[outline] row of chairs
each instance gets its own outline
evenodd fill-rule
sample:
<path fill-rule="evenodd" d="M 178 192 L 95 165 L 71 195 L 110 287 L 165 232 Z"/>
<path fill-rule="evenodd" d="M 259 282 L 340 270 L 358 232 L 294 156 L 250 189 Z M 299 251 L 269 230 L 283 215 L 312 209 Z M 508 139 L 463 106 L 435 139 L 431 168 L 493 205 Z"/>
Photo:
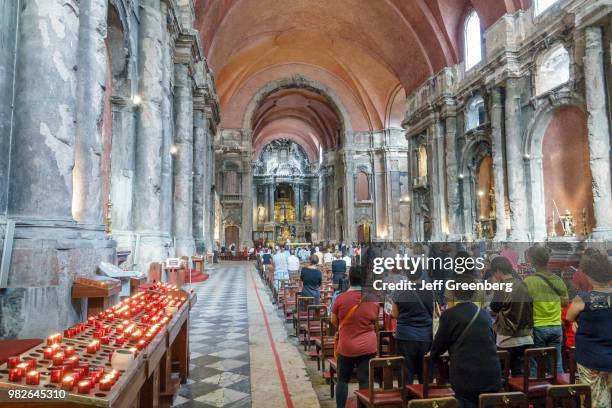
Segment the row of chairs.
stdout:
<path fill-rule="evenodd" d="M 455 406 L 454 394 L 448 381 L 449 367 L 449 358 L 445 357 L 432 361 L 427 355 L 424 359 L 423 367 L 424 378 L 430 379 L 423 384 L 413 384 L 405 379 L 403 358 L 396 355 L 394 333 L 390 331 L 378 330 L 377 358 L 370 360 L 370 389 L 356 391 L 356 397 L 367 406 L 405 406 L 406 402 L 412 403 L 411 407 L 436 407 Z M 292 323 L 293 333 L 299 340 L 308 356 L 317 361 L 317 367 L 330 386 L 330 396 L 334 398 L 337 368 L 334 356 L 334 342 L 335 328 L 331 323 L 328 313 L 328 305 L 331 298 L 331 271 L 323 268 L 323 276 L 322 305 L 313 305 L 314 298 L 300 296 L 300 283 L 296 278 L 282 281 L 279 288 L 275 288 L 273 271 L 268 268 L 269 273 L 261 275 L 273 291 L 274 298 L 286 321 Z M 586 404 L 586 392 L 590 402 L 590 387 L 575 385 L 576 370 L 572 349 L 569 356 L 570 366 L 569 373 L 558 375 L 547 370 L 547 362 L 552 361 L 551 367 L 556 367 L 556 352 L 554 348 L 536 348 L 525 350 L 523 376 L 510 377 L 510 356 L 507 351 L 499 350 L 498 355 L 502 369 L 502 392 L 494 394 L 482 394 L 481 407 L 520 407 L 529 405 L 521 405 L 523 400 L 542 403 L 556 398 L 577 396 L 573 404 L 563 406 L 579 408 L 581 404 L 576 404 L 577 398 L 582 399 L 582 406 L 589 407 L 591 403 Z M 530 372 L 532 363 L 536 368 L 536 375 L 531 377 Z M 384 327 L 382 314 L 378 327 Z M 329 297 L 325 292 L 329 289 Z M 431 405 L 417 405 L 422 403 Z"/>

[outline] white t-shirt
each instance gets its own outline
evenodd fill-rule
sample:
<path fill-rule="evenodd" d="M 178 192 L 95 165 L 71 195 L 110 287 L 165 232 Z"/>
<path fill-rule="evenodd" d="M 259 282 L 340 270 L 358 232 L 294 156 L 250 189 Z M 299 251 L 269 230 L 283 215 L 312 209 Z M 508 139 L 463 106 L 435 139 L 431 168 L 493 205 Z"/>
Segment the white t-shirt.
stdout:
<path fill-rule="evenodd" d="M 326 252 L 324 255 L 323 260 L 324 263 L 330 263 L 332 262 L 334 258 L 332 254 L 330 252 Z"/>
<path fill-rule="evenodd" d="M 273 256 L 273 260 L 275 271 L 276 272 L 286 272 L 288 271 L 287 258 L 286 254 L 283 252 L 278 252 Z"/>
<path fill-rule="evenodd" d="M 300 266 L 300 262 L 299 258 L 295 255 L 290 255 L 287 260 L 288 268 L 289 271 L 298 271 Z"/>
<path fill-rule="evenodd" d="M 350 256 L 346 256 L 342 258 L 345 262 L 347 267 L 351 267 L 352 263 L 352 258 Z"/>

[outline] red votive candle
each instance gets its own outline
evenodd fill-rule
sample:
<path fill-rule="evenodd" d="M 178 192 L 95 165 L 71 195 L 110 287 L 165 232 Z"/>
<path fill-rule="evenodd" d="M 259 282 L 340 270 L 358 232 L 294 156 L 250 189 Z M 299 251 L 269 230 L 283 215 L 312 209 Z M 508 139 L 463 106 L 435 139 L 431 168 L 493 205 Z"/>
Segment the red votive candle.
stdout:
<path fill-rule="evenodd" d="M 76 350 L 71 346 L 67 346 L 64 350 L 64 354 L 68 357 L 73 356 L 76 352 Z"/>
<path fill-rule="evenodd" d="M 105 325 L 103 326 L 105 334 L 110 334 L 111 330 L 111 326 L 109 325 Z"/>
<path fill-rule="evenodd" d="M 53 355 L 52 362 L 53 360 L 53 365 L 60 365 L 64 363 L 64 354 L 60 352 Z"/>
<path fill-rule="evenodd" d="M 37 359 L 33 358 L 30 358 L 26 360 L 25 361 L 26 364 L 27 362 L 29 370 L 30 369 L 33 370 L 36 368 L 37 364 Z"/>
<path fill-rule="evenodd" d="M 140 340 L 138 341 L 136 346 L 138 350 L 142 350 L 146 345 L 146 341 L 144 340 Z"/>
<path fill-rule="evenodd" d="M 96 318 L 92 316 L 90 317 L 88 317 L 88 325 L 94 326 L 93 325 L 95 324 Z"/>
<path fill-rule="evenodd" d="M 26 384 L 29 385 L 39 385 L 40 381 L 40 374 L 38 371 L 32 370 L 33 371 L 29 371 L 26 375 Z"/>
<path fill-rule="evenodd" d="M 77 389 L 79 394 L 89 394 L 92 385 L 91 384 L 90 380 L 83 380 L 78 382 Z"/>
<path fill-rule="evenodd" d="M 100 338 L 104 336 L 105 332 L 106 331 L 102 328 L 94 330 L 93 334 L 93 338 Z"/>
<path fill-rule="evenodd" d="M 115 328 L 116 333 L 123 333 L 124 329 L 124 326 L 121 324 L 119 324 L 116 328 L 116 330 Z"/>
<path fill-rule="evenodd" d="M 146 314 L 141 317 L 141 322 L 146 324 L 147 323 L 149 322 L 150 318 L 151 317 L 147 314 Z"/>
<path fill-rule="evenodd" d="M 74 356 L 69 357 L 67 361 L 69 366 L 69 367 L 74 368 L 78 366 L 79 362 L 79 357 L 76 355 L 72 355 Z"/>
<path fill-rule="evenodd" d="M 121 335 L 118 335 L 115 339 L 115 345 L 123 345 L 125 342 L 125 337 L 122 333 Z"/>
<path fill-rule="evenodd" d="M 87 345 L 86 349 L 87 353 L 91 354 L 95 354 L 98 350 L 99 346 L 99 342 L 98 340 L 94 340 Z"/>
<path fill-rule="evenodd" d="M 108 345 L 110 342 L 110 337 L 108 336 L 104 336 L 100 338 L 100 341 L 102 345 Z"/>
<path fill-rule="evenodd" d="M 21 363 L 21 361 L 20 356 L 14 356 L 8 358 L 8 368 L 13 368 L 17 367 L 17 365 Z"/>
<path fill-rule="evenodd" d="M 64 369 L 62 368 L 52 368 L 50 377 L 52 383 L 58 383 L 62 382 L 63 377 L 64 373 Z"/>
<path fill-rule="evenodd" d="M 62 380 L 62 389 L 70 391 L 74 386 L 75 380 L 73 376 L 69 375 L 70 376 L 65 376 Z"/>
<path fill-rule="evenodd" d="M 9 381 L 14 382 L 21 382 L 23 375 L 23 370 L 20 368 L 13 368 L 9 370 Z"/>
<path fill-rule="evenodd" d="M 102 391 L 110 391 L 113 384 L 113 380 L 108 378 L 103 378 L 103 379 L 99 381 L 99 389 Z"/>
<path fill-rule="evenodd" d="M 45 359 L 49 360 L 52 359 L 53 355 L 55 354 L 55 350 L 51 347 L 46 347 L 43 352 L 44 358 Z"/>
<path fill-rule="evenodd" d="M 74 329 L 70 328 L 64 330 L 64 338 L 72 338 L 74 335 Z"/>

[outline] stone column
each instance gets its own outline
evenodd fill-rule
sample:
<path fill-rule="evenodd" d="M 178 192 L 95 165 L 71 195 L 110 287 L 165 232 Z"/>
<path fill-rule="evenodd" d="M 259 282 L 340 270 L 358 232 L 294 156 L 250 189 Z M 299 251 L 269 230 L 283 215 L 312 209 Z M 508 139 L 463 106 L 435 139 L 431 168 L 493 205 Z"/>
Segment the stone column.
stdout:
<path fill-rule="evenodd" d="M 134 195 L 134 224 L 139 244 L 135 249 L 134 260 L 140 269 L 146 270 L 149 262 L 162 259 L 166 256 L 170 238 L 168 233 L 162 230 L 162 166 L 164 150 L 164 134 L 162 114 L 162 101 L 164 94 L 162 83 L 164 77 L 162 49 L 162 15 L 159 0 L 144 0 L 140 2 L 139 51 L 139 86 L 141 99 L 140 112 L 137 126 Z"/>
<path fill-rule="evenodd" d="M 193 106 L 192 83 L 189 73 L 189 65 L 178 62 L 175 66 L 175 97 L 174 101 L 175 113 L 175 140 L 176 152 L 173 169 L 174 194 L 173 201 L 173 232 L 176 242 L 176 256 L 189 256 L 195 254 L 195 244 L 193 236 L 193 144 Z"/>
<path fill-rule="evenodd" d="M 356 241 L 355 230 L 355 218 L 354 214 L 355 192 L 355 185 L 353 164 L 353 152 L 345 150 L 343 157 L 344 162 L 345 190 L 344 198 L 345 220 L 345 236 L 344 238 L 345 242 L 350 243 Z M 369 192 L 373 195 L 373 190 Z M 372 186 L 370 186 L 370 190 L 372 190 Z"/>
<path fill-rule="evenodd" d="M 495 193 L 496 213 L 496 230 L 495 241 L 504 241 L 506 237 L 505 212 L 505 179 L 503 129 L 503 107 L 501 90 L 498 86 L 491 89 L 492 105 L 491 104 L 492 151 L 493 172 Z"/>
<path fill-rule="evenodd" d="M 458 170 L 456 147 L 457 119 L 454 112 L 452 114 L 448 114 L 445 119 L 446 155 L 446 179 L 448 206 L 448 222 L 449 240 L 456 241 L 461 239 L 462 232 L 462 228 L 460 220 L 460 209 L 461 199 L 459 195 Z"/>
<path fill-rule="evenodd" d="M 431 172 L 428 171 L 430 186 L 432 193 L 432 209 L 431 213 L 432 223 L 432 241 L 442 241 L 446 239 L 444 229 L 446 222 L 446 196 L 444 186 L 445 181 L 443 175 L 445 171 L 444 164 L 444 136 L 442 133 L 441 124 L 436 120 L 430 127 L 429 145 L 431 154 L 430 153 Z"/>
<path fill-rule="evenodd" d="M 75 144 L 73 179 L 74 192 L 73 197 L 73 216 L 79 223 L 97 225 L 102 232 L 102 199 L 101 195 L 102 185 L 101 163 L 102 149 L 102 125 L 103 121 L 105 89 L 112 84 L 106 84 L 107 72 L 107 54 L 105 41 L 106 35 L 108 10 L 106 1 L 92 0 L 81 0 L 79 16 L 79 45 L 78 50 L 79 68 L 77 72 L 77 120 Z"/>
<path fill-rule="evenodd" d="M 520 93 L 523 83 L 520 79 L 512 78 L 508 78 L 506 84 L 505 118 L 506 140 L 506 159 L 508 186 L 508 193 L 510 208 L 510 213 L 511 231 L 508 239 L 513 241 L 528 242 L 528 216 L 527 212 L 524 168 L 522 138 Z"/>
<path fill-rule="evenodd" d="M 274 221 L 275 196 L 275 188 L 274 183 L 271 183 L 267 185 L 268 199 L 268 207 L 269 205 L 268 214 L 268 218 L 269 222 L 273 223 Z"/>
<path fill-rule="evenodd" d="M 208 211 L 208 204 L 206 200 L 207 195 L 205 190 L 210 188 L 208 181 L 205 177 L 207 146 L 206 136 L 207 120 L 202 109 L 204 106 L 194 106 L 193 117 L 194 123 L 193 134 L 194 138 L 193 151 L 193 167 L 194 171 L 193 184 L 193 234 L 195 241 L 196 250 L 200 253 L 205 245 L 204 239 L 205 217 L 205 212 Z"/>
<path fill-rule="evenodd" d="M 606 90 L 603 41 L 603 30 L 599 27 L 588 27 L 585 29 L 586 45 L 584 60 L 586 95 L 586 102 L 588 113 L 588 129 L 591 175 L 592 179 L 593 202 L 595 221 L 595 227 L 593 231 L 593 238 L 600 239 L 612 239 L 612 211 L 610 207 L 612 200 L 610 166 L 610 125 L 608 121 L 608 115 L 606 101 Z"/>
<path fill-rule="evenodd" d="M 248 152 L 242 156 L 242 193 L 241 197 L 242 203 L 242 223 L 240 248 L 245 245 L 249 246 L 252 245 L 253 218 L 252 189 L 252 166 L 250 152 Z"/>
<path fill-rule="evenodd" d="M 21 0 L 19 10 L 18 42 L 15 77 L 14 111 L 7 214 L 8 218 L 16 222 L 11 263 L 7 281 L 8 288 L 0 292 L 1 337 L 6 339 L 42 337 L 69 326 L 87 317 L 78 303 L 73 303 L 70 294 L 73 276 L 77 274 L 93 274 L 96 264 L 101 260 L 109 261 L 114 252 L 108 241 L 94 239 L 81 227 L 74 222 L 72 215 L 74 148 L 76 129 L 78 47 L 79 5 L 77 1 L 51 1 Z M 11 103 L 10 99 L 1 103 Z"/>
<path fill-rule="evenodd" d="M 0 50 L 0 97 L 3 102 L 0 105 L 0 216 L 4 215 L 6 211 L 7 201 L 7 188 L 9 172 L 9 164 L 10 142 L 13 107 L 13 93 L 14 77 L 15 73 L 14 69 L 16 48 L 17 30 L 17 19 L 19 3 L 14 0 L 0 0 Z"/>

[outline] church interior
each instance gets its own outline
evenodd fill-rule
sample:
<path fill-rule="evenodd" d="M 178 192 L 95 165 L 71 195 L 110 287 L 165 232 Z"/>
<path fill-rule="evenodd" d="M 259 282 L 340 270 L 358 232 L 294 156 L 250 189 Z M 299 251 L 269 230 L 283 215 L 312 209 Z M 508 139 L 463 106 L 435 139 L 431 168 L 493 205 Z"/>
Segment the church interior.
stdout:
<path fill-rule="evenodd" d="M 0 0 L 0 367 L 0 407 L 370 407 L 557 407 L 556 399 L 586 407 L 612 407 L 612 312 L 610 292 L 612 248 L 612 2 L 601 0 Z M 495 279 L 499 257 L 510 259 L 513 274 L 533 297 L 533 329 L 530 346 L 562 365 L 560 374 L 547 366 L 530 376 L 509 368 L 515 357 L 498 344 L 491 344 L 501 358 L 501 386 L 492 392 L 463 393 L 456 382 L 459 364 L 450 347 L 450 384 L 436 365 L 434 380 L 418 379 L 436 347 L 420 355 L 413 374 L 401 325 L 409 318 L 395 294 L 385 293 L 377 302 L 365 301 L 369 260 L 374 256 L 484 257 L 488 270 L 473 279 Z M 356 309 L 342 309 L 352 291 L 364 290 L 360 304 L 377 303 L 379 314 L 372 324 L 376 352 L 358 364 L 339 334 Z M 548 250 L 542 269 L 567 286 L 564 296 L 553 290 L 559 323 L 542 325 L 529 276 L 539 272 L 537 246 Z M 580 320 L 596 304 L 593 293 L 609 303 L 599 315 L 606 366 L 592 367 L 584 353 L 590 334 Z M 462 308 L 442 294 L 429 312 L 429 326 Z M 500 313 L 489 300 L 477 307 L 491 319 L 479 337 L 496 339 Z M 538 342 L 542 328 L 563 326 L 563 340 Z M 566 322 L 576 337 L 576 347 L 567 344 Z M 387 267 L 383 278 L 392 281 L 399 272 Z M 423 279 L 435 279 L 437 271 L 425 269 Z M 430 327 L 428 344 L 440 341 Z"/>

